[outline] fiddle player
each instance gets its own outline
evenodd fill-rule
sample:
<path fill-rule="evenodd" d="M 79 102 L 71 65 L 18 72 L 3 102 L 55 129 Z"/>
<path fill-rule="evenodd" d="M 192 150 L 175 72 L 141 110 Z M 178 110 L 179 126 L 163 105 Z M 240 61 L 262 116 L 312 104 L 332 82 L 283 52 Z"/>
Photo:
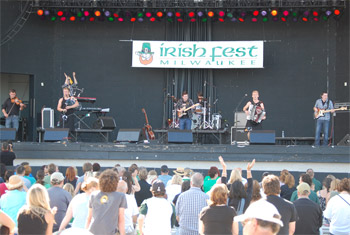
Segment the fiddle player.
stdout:
<path fill-rule="evenodd" d="M 243 111 L 245 112 L 247 116 L 246 131 L 248 131 L 248 140 L 250 136 L 249 132 L 253 130 L 260 130 L 262 129 L 262 125 L 261 120 L 265 120 L 266 118 L 265 112 L 264 111 L 265 109 L 264 104 L 263 102 L 259 100 L 259 92 L 256 90 L 255 89 L 252 93 L 252 100 L 247 102 L 247 104 L 243 107 Z M 260 120 L 261 121 L 253 120 L 252 121 L 252 116 L 254 116 L 259 115 L 257 110 L 262 110 L 263 113 L 260 114 L 263 115 Z M 256 109 L 254 110 L 256 110 L 254 114 L 252 114 L 254 106 Z"/>
<path fill-rule="evenodd" d="M 18 131 L 19 125 L 19 111 L 23 110 L 26 106 L 16 97 L 16 90 L 14 89 L 10 89 L 9 92 L 9 98 L 3 103 L 2 108 L 2 112 L 6 119 L 5 123 L 5 127 L 8 128 L 16 128 L 16 131 Z"/>
<path fill-rule="evenodd" d="M 63 87 L 63 97 L 59 99 L 57 107 L 57 110 L 62 113 L 62 115 L 60 119 L 60 126 L 63 128 L 69 128 L 70 132 L 74 131 L 74 121 L 75 119 L 73 113 L 74 113 L 74 109 L 80 105 L 76 99 L 76 98 L 70 96 L 70 89 L 67 87 Z"/>

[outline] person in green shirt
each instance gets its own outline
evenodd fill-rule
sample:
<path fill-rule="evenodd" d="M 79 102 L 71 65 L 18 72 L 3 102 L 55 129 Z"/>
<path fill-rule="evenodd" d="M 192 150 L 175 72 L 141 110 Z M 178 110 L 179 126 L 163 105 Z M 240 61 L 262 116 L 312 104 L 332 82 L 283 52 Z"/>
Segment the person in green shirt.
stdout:
<path fill-rule="evenodd" d="M 208 172 L 208 177 L 207 175 L 204 179 L 203 189 L 205 193 L 206 193 L 215 185 L 217 181 L 220 177 L 220 173 L 218 168 L 214 166 L 211 166 Z"/>
<path fill-rule="evenodd" d="M 313 169 L 309 168 L 308 170 L 307 168 L 306 174 L 307 174 L 311 177 L 312 181 L 312 182 L 315 186 L 314 192 L 316 192 L 322 189 L 322 185 L 321 182 L 314 178 L 314 173 Z"/>
<path fill-rule="evenodd" d="M 304 173 L 302 175 L 301 173 L 299 180 L 299 184 L 303 183 L 303 182 L 308 184 L 311 188 L 312 183 L 312 179 L 311 178 L 308 174 Z M 314 191 L 311 191 L 310 195 L 309 193 L 309 199 L 314 202 L 318 204 L 320 204 L 319 199 Z M 292 195 L 290 201 L 292 202 L 298 199 L 298 197 L 297 190 L 295 190 Z"/>

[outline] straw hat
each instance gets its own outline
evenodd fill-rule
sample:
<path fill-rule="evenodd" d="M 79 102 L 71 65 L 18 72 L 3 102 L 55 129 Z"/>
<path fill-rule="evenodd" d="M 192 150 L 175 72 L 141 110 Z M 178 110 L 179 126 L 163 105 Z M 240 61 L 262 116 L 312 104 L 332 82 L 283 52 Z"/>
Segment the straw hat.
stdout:
<path fill-rule="evenodd" d="M 182 176 L 185 174 L 184 168 L 180 168 L 178 167 L 177 169 L 173 171 L 175 174 Z"/>
<path fill-rule="evenodd" d="M 24 184 L 21 178 L 17 175 L 13 175 L 9 178 L 9 182 L 7 183 L 7 187 L 10 191 L 11 190 L 17 189 L 23 187 Z"/>

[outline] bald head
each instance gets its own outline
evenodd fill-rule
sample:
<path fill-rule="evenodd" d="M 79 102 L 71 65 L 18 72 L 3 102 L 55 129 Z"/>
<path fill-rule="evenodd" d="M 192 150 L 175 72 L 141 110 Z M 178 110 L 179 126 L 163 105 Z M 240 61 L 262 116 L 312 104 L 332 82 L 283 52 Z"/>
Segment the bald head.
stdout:
<path fill-rule="evenodd" d="M 117 192 L 126 193 L 128 191 L 128 187 L 126 182 L 124 180 L 120 180 L 118 183 Z"/>
<path fill-rule="evenodd" d="M 202 174 L 197 172 L 196 174 L 195 172 L 191 178 L 191 186 L 194 187 L 200 187 L 198 188 L 202 187 L 203 183 L 203 176 Z"/>

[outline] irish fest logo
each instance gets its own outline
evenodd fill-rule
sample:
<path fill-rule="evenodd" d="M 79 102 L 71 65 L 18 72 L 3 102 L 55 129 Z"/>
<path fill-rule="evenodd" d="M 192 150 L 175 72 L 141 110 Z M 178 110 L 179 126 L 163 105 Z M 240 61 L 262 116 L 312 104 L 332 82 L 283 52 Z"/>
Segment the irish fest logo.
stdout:
<path fill-rule="evenodd" d="M 154 52 L 152 52 L 151 48 L 151 44 L 147 42 L 146 42 L 142 44 L 142 50 L 136 52 L 136 55 L 139 56 L 139 60 L 141 64 L 146 65 L 151 64 L 153 60 L 153 56 Z"/>

